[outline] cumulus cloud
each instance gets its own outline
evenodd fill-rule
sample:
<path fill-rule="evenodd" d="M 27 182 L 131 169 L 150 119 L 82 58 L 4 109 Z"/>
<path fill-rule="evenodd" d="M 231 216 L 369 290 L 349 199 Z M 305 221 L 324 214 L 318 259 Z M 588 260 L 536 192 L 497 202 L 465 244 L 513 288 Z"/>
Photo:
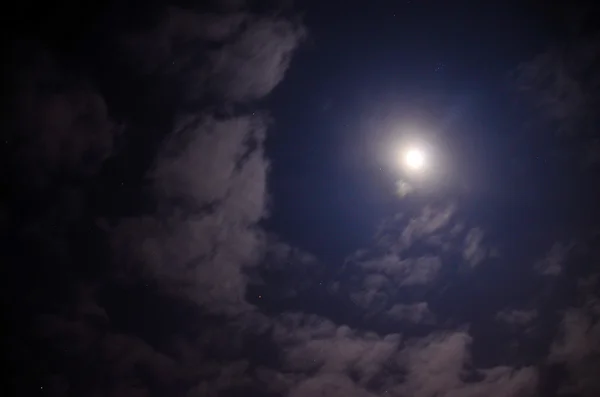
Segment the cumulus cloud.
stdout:
<path fill-rule="evenodd" d="M 170 290 L 184 295 L 212 311 L 235 313 L 248 309 L 245 299 L 246 278 L 243 268 L 255 264 L 265 248 L 264 235 L 256 226 L 266 213 L 266 185 L 268 166 L 263 149 L 267 121 L 260 115 L 231 114 L 218 116 L 209 112 L 195 114 L 180 114 L 176 125 L 163 146 L 148 177 L 152 184 L 159 210 L 154 214 L 122 221 L 113 234 L 113 247 L 125 270 L 156 279 Z M 197 91 L 197 95 L 218 95 L 217 102 L 244 101 L 261 97 L 269 93 L 283 77 L 292 53 L 304 33 L 300 24 L 284 18 L 253 15 L 249 13 L 221 14 L 200 14 L 191 10 L 171 8 L 156 28 L 127 38 L 124 43 L 132 48 L 132 57 L 140 62 L 146 72 L 174 73 L 190 85 L 185 90 Z"/>
<path fill-rule="evenodd" d="M 247 116 L 223 120 L 208 116 L 187 122 L 184 127 L 173 134 L 161 153 L 151 174 L 158 201 L 167 207 L 164 215 L 160 213 L 142 218 L 133 218 L 122 222 L 113 233 L 113 248 L 127 270 L 143 274 L 164 283 L 166 287 L 184 294 L 200 304 L 218 311 L 233 311 L 244 306 L 245 280 L 242 269 L 255 263 L 260 254 L 262 235 L 255 227 L 264 214 L 266 197 L 266 177 L 268 165 L 261 148 L 264 137 L 264 127 L 260 120 Z M 170 209 L 173 203 L 184 204 L 178 209 Z"/>
<path fill-rule="evenodd" d="M 292 52 L 296 47 L 299 40 L 303 35 L 303 31 L 299 29 L 288 21 L 280 19 L 258 19 L 252 23 L 238 38 L 217 52 L 210 54 L 210 65 L 209 76 L 218 76 L 206 82 L 216 92 L 224 93 L 226 99 L 241 100 L 256 99 L 267 94 L 281 81 L 290 61 Z"/>
<path fill-rule="evenodd" d="M 177 294 L 182 294 L 211 310 L 228 312 L 241 310 L 246 307 L 244 296 L 246 280 L 242 273 L 243 266 L 253 264 L 259 255 L 260 240 L 253 231 L 241 228 L 230 230 L 223 236 L 214 230 L 229 226 L 218 218 L 218 213 L 209 216 L 186 218 L 177 217 L 160 219 L 154 217 L 138 218 L 123 221 L 113 233 L 113 246 L 119 262 L 128 266 L 122 270 L 123 275 L 141 277 L 159 282 L 165 288 Z"/>
<path fill-rule="evenodd" d="M 394 354 L 400 344 L 400 335 L 394 334 L 381 337 L 374 333 L 359 332 L 344 325 L 338 326 L 328 320 L 315 316 L 307 316 L 300 314 L 286 315 L 281 324 L 276 326 L 274 338 L 283 348 L 286 368 L 292 371 L 307 372 L 311 370 L 321 373 L 354 373 L 358 383 L 365 385 L 378 373 L 380 369 Z"/>
<path fill-rule="evenodd" d="M 483 370 L 477 370 L 480 380 L 475 382 L 467 382 L 463 380 L 468 374 L 465 366 L 471 362 L 469 347 L 472 341 L 471 337 L 463 331 L 433 335 L 409 342 L 401 354 L 401 359 L 405 364 L 408 372 L 405 383 L 397 386 L 394 390 L 400 395 L 409 395 L 417 397 L 450 396 L 475 396 L 486 395 L 495 397 L 524 396 L 534 396 L 537 383 L 537 374 L 535 369 L 531 368 L 516 369 L 507 367 L 499 367 Z"/>
<path fill-rule="evenodd" d="M 244 295 L 246 279 L 242 272 L 243 267 L 253 265 L 260 255 L 263 245 L 263 235 L 255 226 L 265 213 L 266 203 L 266 183 L 268 164 L 262 149 L 265 133 L 263 121 L 259 117 L 243 116 L 220 120 L 211 115 L 194 118 L 186 118 L 172 135 L 157 158 L 155 166 L 149 175 L 154 187 L 156 199 L 165 210 L 150 216 L 122 221 L 113 234 L 113 248 L 127 270 L 143 274 L 164 283 L 166 287 L 184 294 L 200 304 L 218 311 L 236 311 L 246 307 Z"/>
<path fill-rule="evenodd" d="M 371 332 L 365 332 L 354 330 L 345 325 L 339 326 L 326 319 L 315 316 L 299 314 L 286 314 L 276 326 L 274 335 L 275 341 L 282 347 L 285 372 L 300 374 L 301 376 L 291 389 L 289 394 L 296 396 L 330 394 L 367 396 L 380 387 L 382 373 L 387 373 L 394 364 L 393 360 L 401 341 L 400 335 L 392 334 L 383 337 Z"/>
<path fill-rule="evenodd" d="M 182 199 L 188 198 L 200 208 L 216 203 L 230 201 L 229 208 L 233 211 L 245 209 L 244 217 L 251 221 L 255 221 L 262 216 L 265 205 L 266 176 L 268 164 L 263 154 L 262 146 L 265 135 L 265 127 L 260 117 L 242 116 L 225 119 L 219 119 L 210 116 L 184 118 L 180 125 L 172 134 L 159 155 L 151 175 L 159 195 L 167 198 Z"/>
<path fill-rule="evenodd" d="M 305 33 L 300 21 L 277 12 L 256 14 L 231 3 L 214 13 L 180 8 L 153 8 L 153 21 L 140 16 L 140 25 L 126 31 L 110 22 L 93 26 L 94 35 L 110 45 L 67 60 L 36 50 L 15 68 L 12 123 L 7 138 L 18 149 L 16 174 L 45 185 L 53 174 L 60 174 L 62 184 L 90 182 L 80 201 L 92 196 L 97 205 L 76 220 L 78 226 L 58 235 L 55 224 L 43 233 L 55 239 L 51 248 L 62 255 L 51 259 L 45 246 L 39 255 L 60 282 L 34 294 L 45 306 L 35 310 L 35 328 L 30 336 L 57 351 L 43 352 L 28 348 L 27 339 L 16 333 L 15 358 L 35 352 L 31 362 L 44 362 L 49 356 L 62 366 L 39 369 L 45 374 L 61 373 L 55 380 L 45 379 L 43 385 L 77 395 L 222 395 L 239 389 L 251 390 L 260 383 L 249 366 L 246 337 L 265 348 L 272 340 L 263 334 L 271 322 L 257 314 L 246 300 L 247 268 L 256 264 L 267 241 L 258 224 L 267 212 L 267 187 L 268 166 L 263 147 L 269 117 L 257 110 L 248 110 L 247 102 L 264 97 L 282 80 L 293 53 Z M 75 297 L 73 306 L 52 292 L 73 287 L 82 273 L 93 267 L 86 260 L 99 266 L 85 275 L 96 279 L 104 295 L 87 294 Z M 113 201 L 112 185 L 121 174 L 135 180 L 135 208 L 115 208 L 102 200 Z M 54 202 L 49 200 L 23 229 L 35 229 L 53 219 Z M 125 300 L 132 320 L 122 318 L 124 307 L 114 307 L 114 288 L 126 290 Z M 67 72 L 66 65 L 82 70 L 80 79 Z M 125 127 L 116 128 L 111 116 L 116 113 Z M 38 248 L 41 232 L 29 237 Z M 149 306 L 153 312 L 167 311 L 150 317 L 144 312 Z M 91 83 L 93 76 L 104 85 L 98 89 Z M 122 132 L 125 138 L 116 146 L 116 136 Z M 188 322 L 183 326 L 175 325 L 181 316 Z M 89 58 L 101 65 L 83 65 Z M 76 269 L 68 268 L 73 263 L 85 263 Z M 104 236 L 110 241 L 110 248 L 104 245 Z M 140 295 L 144 305 L 135 304 Z M 100 216 L 95 225 L 91 219 Z"/>
<path fill-rule="evenodd" d="M 534 396 L 537 388 L 537 371 L 532 367 L 516 368 L 501 366 L 485 369 L 474 369 L 470 352 L 472 338 L 468 333 L 461 331 L 441 331 L 425 337 L 409 339 L 403 343 L 399 335 L 380 336 L 369 332 L 360 332 L 345 326 L 338 326 L 325 319 L 301 314 L 289 314 L 276 326 L 275 339 L 283 348 L 285 361 L 284 371 L 303 375 L 291 382 L 290 395 L 298 396 L 321 395 L 336 395 L 363 396 L 378 395 L 427 397 L 440 396 L 473 396 L 488 395 L 493 397 Z"/>

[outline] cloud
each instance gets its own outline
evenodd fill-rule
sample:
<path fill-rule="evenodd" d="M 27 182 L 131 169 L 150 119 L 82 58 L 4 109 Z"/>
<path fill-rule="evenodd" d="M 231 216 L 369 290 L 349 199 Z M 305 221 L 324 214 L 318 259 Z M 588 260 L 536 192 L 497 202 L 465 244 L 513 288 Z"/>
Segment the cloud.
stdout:
<path fill-rule="evenodd" d="M 600 370 L 600 323 L 598 319 L 600 312 L 599 298 L 594 291 L 597 290 L 599 276 L 591 277 L 592 283 L 587 280 L 578 286 L 584 302 L 582 306 L 569 308 L 564 311 L 559 328 L 559 331 L 551 345 L 547 359 L 549 363 L 565 365 L 570 377 L 561 385 L 563 392 L 579 393 L 583 396 L 597 396 L 600 391 L 600 384 L 597 375 Z"/>
<path fill-rule="evenodd" d="M 105 311 L 95 300 L 95 293 L 88 288 L 80 289 L 79 301 L 71 311 L 71 316 L 52 314 L 39 315 L 36 319 L 35 324 L 38 341 L 50 346 L 56 356 L 61 358 L 51 372 L 62 374 L 59 378 L 40 379 L 39 382 L 46 387 L 47 392 L 63 390 L 82 395 L 93 390 L 98 391 L 103 390 L 108 396 L 133 395 L 146 395 L 152 389 L 159 389 L 166 384 L 171 384 L 178 377 L 177 372 L 181 369 L 180 364 L 172 357 L 158 351 L 136 336 L 113 331 L 110 326 L 110 320 Z"/>
<path fill-rule="evenodd" d="M 378 311 L 388 306 L 390 299 L 389 289 L 394 286 L 391 279 L 382 274 L 368 274 L 363 281 L 363 288 L 350 294 L 350 299 L 358 306 L 364 309 Z"/>
<path fill-rule="evenodd" d="M 266 133 L 266 116 L 201 110 L 191 114 L 183 112 L 177 115 L 178 122 L 165 141 L 148 176 L 153 188 L 158 208 L 156 213 L 122 221 L 113 232 L 113 248 L 124 274 L 142 275 L 156 280 L 173 293 L 186 296 L 210 311 L 233 314 L 248 310 L 250 306 L 245 299 L 247 279 L 243 268 L 254 265 L 264 252 L 267 240 L 257 224 L 266 214 L 267 197 L 266 184 L 269 165 L 265 157 L 263 146 Z M 126 38 L 122 43 L 131 50 L 131 59 L 138 61 L 143 71 L 175 76 L 186 83 L 184 88 L 191 96 L 186 99 L 189 103 L 201 95 L 213 98 L 215 107 L 224 102 L 256 99 L 269 93 L 282 79 L 293 52 L 304 33 L 302 26 L 295 21 L 273 16 L 260 16 L 247 13 L 214 14 L 198 13 L 185 9 L 171 8 L 155 28 Z"/>
<path fill-rule="evenodd" d="M 314 294 L 315 288 L 321 291 L 325 291 L 326 284 L 323 275 L 327 270 L 326 265 L 313 255 L 307 252 L 283 242 L 274 235 L 267 234 L 265 245 L 265 253 L 260 262 L 260 266 L 256 267 L 251 275 L 253 287 L 264 288 L 268 291 L 269 298 L 276 301 L 288 298 L 297 298 L 306 294 Z"/>
<path fill-rule="evenodd" d="M 449 275 L 454 274 L 460 277 L 496 254 L 495 250 L 487 247 L 484 241 L 484 233 L 481 227 L 467 227 L 468 221 L 459 219 L 457 206 L 451 205 L 431 206 L 427 205 L 417 209 L 415 215 L 410 217 L 405 214 L 397 214 L 383 221 L 370 248 L 357 251 L 346 259 L 346 271 L 355 274 L 348 283 L 344 278 L 336 282 L 336 292 L 348 293 L 348 298 L 364 311 L 364 315 L 370 318 L 382 316 L 377 320 L 385 321 L 398 321 L 431 325 L 434 321 L 433 313 L 429 312 L 428 302 L 424 302 L 426 291 L 433 291 L 436 286 L 446 290 L 454 281 Z M 433 294 L 426 299 L 435 298 Z"/>
<path fill-rule="evenodd" d="M 265 126 L 260 117 L 242 116 L 226 119 L 220 119 L 210 116 L 194 118 L 186 119 L 182 126 L 174 131 L 158 156 L 154 169 L 150 174 L 159 197 L 169 199 L 187 199 L 199 208 L 210 206 L 224 206 L 223 210 L 236 212 L 235 217 L 244 218 L 246 222 L 255 222 L 263 216 L 266 203 L 266 182 L 268 163 L 264 155 L 262 146 L 265 138 Z"/>
<path fill-rule="evenodd" d="M 561 336 L 555 340 L 552 346 L 549 359 L 552 361 L 566 361 L 573 362 L 580 361 L 588 355 L 592 355 L 600 353 L 600 324 L 594 321 L 592 316 L 587 310 L 580 308 L 572 308 L 565 311 L 561 324 Z"/>
<path fill-rule="evenodd" d="M 185 296 L 212 311 L 237 313 L 248 308 L 245 298 L 246 279 L 242 272 L 243 266 L 253 265 L 260 254 L 260 244 L 259 235 L 243 227 L 236 228 L 219 218 L 219 212 L 203 216 L 158 218 L 154 217 L 135 218 L 121 222 L 113 232 L 113 249 L 116 255 L 116 259 L 123 267 L 120 273 L 130 278 L 143 278 L 154 280 L 172 293 Z M 217 231 L 221 227 L 232 228 L 222 235 Z"/>
<path fill-rule="evenodd" d="M 536 310 L 510 310 L 506 309 L 496 314 L 496 320 L 510 325 L 521 326 L 526 326 L 528 325 L 537 318 L 538 314 Z"/>
<path fill-rule="evenodd" d="M 319 281 L 312 272 L 332 272 L 312 256 L 270 238 L 259 226 L 268 212 L 267 187 L 269 164 L 263 148 L 268 123 L 265 117 L 228 104 L 250 101 L 268 94 L 282 79 L 294 50 L 305 33 L 300 25 L 279 15 L 254 15 L 230 3 L 229 13 L 203 13 L 177 8 L 168 9 L 154 28 L 142 30 L 121 40 L 130 62 L 150 80 L 181 88 L 185 94 L 180 112 L 164 118 L 178 121 L 168 131 L 146 175 L 147 202 L 127 218 L 99 220 L 110 234 L 113 264 L 103 267 L 98 289 L 79 289 L 71 304 L 52 298 L 35 311 L 48 311 L 35 317 L 37 343 L 23 343 L 15 357 L 35 351 L 40 340 L 53 351 L 31 358 L 46 376 L 43 385 L 56 394 L 127 396 L 165 395 L 210 396 L 270 393 L 295 397 L 311 396 L 524 397 L 535 395 L 537 372 L 533 367 L 481 367 L 471 355 L 472 336 L 464 331 L 440 328 L 429 308 L 442 307 L 435 292 L 442 272 L 455 270 L 454 259 L 478 267 L 490 254 L 482 229 L 458 222 L 456 206 L 427 207 L 412 216 L 396 217 L 384 223 L 373 247 L 356 256 L 336 283 L 367 315 L 355 315 L 353 324 L 304 313 L 261 312 L 246 299 L 249 272 L 287 270 L 292 292 L 311 291 L 304 281 Z M 19 123 L 26 127 L 24 153 L 37 159 L 42 180 L 58 169 L 79 177 L 95 175 L 113 151 L 117 130 L 109 118 L 110 108 L 90 84 L 70 81 L 53 62 L 40 66 L 43 81 L 61 82 L 50 94 L 30 87 L 21 89 Z M 587 306 L 567 309 L 559 336 L 553 344 L 547 362 L 567 365 L 574 387 L 595 397 L 594 371 L 597 363 L 597 300 L 589 299 Z M 498 321 L 526 325 L 534 318 L 534 312 L 505 310 L 497 314 Z M 65 255 L 55 262 L 86 263 L 71 245 L 64 243 Z M 379 314 L 399 332 L 381 331 L 371 314 Z M 72 287 L 71 273 L 48 265 L 63 283 Z M 539 266 L 541 274 L 560 274 L 552 261 Z M 110 288 L 121 288 L 131 293 L 121 297 Z M 422 329 L 435 327 L 438 331 L 425 337 Z M 27 115 L 40 113 L 39 120 L 28 120 Z M 84 223 L 75 233 L 91 225 Z M 323 300 L 323 307 L 334 304 Z"/>
<path fill-rule="evenodd" d="M 173 133 L 156 160 L 156 165 L 149 175 L 153 182 L 157 200 L 165 207 L 166 212 L 122 221 L 112 234 L 114 250 L 127 271 L 146 275 L 163 283 L 165 287 L 183 294 L 211 310 L 231 312 L 247 308 L 244 297 L 246 280 L 242 272 L 243 267 L 253 265 L 259 257 L 262 249 L 263 234 L 256 229 L 256 223 L 263 217 L 266 203 L 266 179 L 268 164 L 263 153 L 264 126 L 258 117 L 244 116 L 222 120 L 209 116 L 189 120 Z"/>
<path fill-rule="evenodd" d="M 243 102 L 260 98 L 268 94 L 282 79 L 290 63 L 292 54 L 306 33 L 300 22 L 274 16 L 261 16 L 245 12 L 239 12 L 227 14 L 197 13 L 192 10 L 172 7 L 154 30 L 141 32 L 127 37 L 123 42 L 124 50 L 138 67 L 146 73 L 165 73 L 179 75 L 185 83 L 184 90 L 189 98 L 213 97 L 228 101 Z"/>
<path fill-rule="evenodd" d="M 476 370 L 479 380 L 475 382 L 466 382 L 462 379 L 469 374 L 465 367 L 471 360 L 469 349 L 472 340 L 470 336 L 462 331 L 436 334 L 409 342 L 401 353 L 401 358 L 407 370 L 406 382 L 397 386 L 394 391 L 400 395 L 410 395 L 416 397 L 453 396 L 476 396 L 487 395 L 493 397 L 526 396 L 534 396 L 537 384 L 537 374 L 535 369 L 531 368 L 516 369 L 507 367 L 497 367 L 485 370 Z"/>
<path fill-rule="evenodd" d="M 384 257 L 360 263 L 360 266 L 368 270 L 380 272 L 388 276 L 397 283 L 404 286 L 422 285 L 427 284 L 435 280 L 442 265 L 440 258 L 435 256 L 426 256 L 418 258 L 413 258 L 401 259 L 395 255 L 388 255 Z"/>
<path fill-rule="evenodd" d="M 476 396 L 487 395 L 494 397 L 534 396 L 537 386 L 537 370 L 531 367 L 517 368 L 502 366 L 485 369 L 474 369 L 470 352 L 472 337 L 463 331 L 440 331 L 424 337 L 409 339 L 403 343 L 399 335 L 380 336 L 374 333 L 357 331 L 345 326 L 338 326 L 321 317 L 298 314 L 287 314 L 276 327 L 275 339 L 284 351 L 284 372 L 302 374 L 304 378 L 294 380 L 289 395 L 300 396 L 321 395 L 339 395 L 363 396 L 378 395 L 427 397 L 442 396 Z"/>
<path fill-rule="evenodd" d="M 423 257 L 410 261 L 408 268 L 410 269 L 407 277 L 403 280 L 401 284 L 406 286 L 427 284 L 435 280 L 441 268 L 442 264 L 438 257 L 427 256 L 429 257 Z"/>
<path fill-rule="evenodd" d="M 162 323 L 164 317 L 154 315 L 154 311 L 166 308 L 180 314 L 183 302 L 172 302 L 159 291 L 146 287 L 140 302 L 126 302 L 131 309 L 127 314 L 135 319 L 133 327 L 119 318 L 119 312 L 101 305 L 98 300 L 100 290 L 81 288 L 75 301 L 62 307 L 61 313 L 38 315 L 34 321 L 36 334 L 35 344 L 24 349 L 32 359 L 47 357 L 40 352 L 39 345 L 45 346 L 52 351 L 55 363 L 48 373 L 61 376 L 35 377 L 28 381 L 26 387 L 38 391 L 41 384 L 46 392 L 59 394 L 59 390 L 80 395 L 95 395 L 87 393 L 101 393 L 108 396 L 160 394 L 165 395 L 177 390 L 177 395 L 200 396 L 216 396 L 239 390 L 263 390 L 260 381 L 269 375 L 279 381 L 286 391 L 291 386 L 286 379 L 281 379 L 271 370 L 264 369 L 255 377 L 250 367 L 252 356 L 243 352 L 248 340 L 257 341 L 256 337 L 264 333 L 265 318 L 255 315 L 224 323 L 215 322 L 214 318 L 206 317 L 195 305 L 191 311 L 185 311 L 185 328 Z M 158 342 L 151 337 L 158 331 L 170 330 Z M 153 305 L 158 302 L 160 307 L 151 307 L 147 312 L 144 306 Z M 202 328 L 195 329 L 193 324 L 202 323 Z M 14 360 L 22 360 L 22 356 L 14 356 Z"/>
<path fill-rule="evenodd" d="M 264 266 L 281 267 L 286 267 L 293 263 L 297 263 L 301 266 L 307 267 L 315 264 L 318 260 L 314 255 L 281 241 L 275 236 L 272 235 L 268 237 L 270 239 L 268 248 L 269 260 Z"/>
<path fill-rule="evenodd" d="M 600 56 L 600 48 L 596 37 L 579 37 L 566 50 L 556 45 L 527 62 L 522 63 L 514 73 L 516 90 L 538 117 L 540 122 L 547 126 L 551 126 L 555 132 L 570 135 L 585 135 L 591 133 L 597 118 L 592 109 L 597 105 L 599 99 L 595 92 L 600 83 L 598 76 L 594 71 L 593 66 Z"/>
<path fill-rule="evenodd" d="M 463 258 L 469 263 L 471 267 L 475 267 L 481 263 L 488 255 L 489 250 L 482 245 L 482 243 L 484 236 L 484 232 L 479 228 L 471 228 L 465 237 L 464 243 Z"/>
<path fill-rule="evenodd" d="M 371 393 L 356 385 L 349 377 L 338 374 L 323 374 L 308 379 L 300 383 L 291 390 L 288 395 L 290 397 L 374 397 L 377 395 Z"/>
<path fill-rule="evenodd" d="M 404 217 L 400 215 L 393 217 L 382 223 L 376 237 L 378 245 L 382 245 L 394 250 L 394 252 L 401 252 L 407 249 L 417 242 L 434 237 L 436 233 L 441 231 L 446 226 L 450 223 L 456 212 L 456 207 L 453 205 L 448 205 L 440 208 L 436 208 L 431 206 L 425 206 L 416 217 L 412 217 L 405 225 L 402 221 Z"/>
<path fill-rule="evenodd" d="M 283 318 L 283 322 L 276 326 L 274 337 L 277 343 L 283 347 L 285 367 L 288 371 L 305 372 L 315 371 L 322 374 L 346 374 L 353 373 L 358 384 L 365 385 L 377 374 L 385 363 L 391 359 L 398 348 L 400 341 L 400 335 L 392 334 L 381 337 L 374 333 L 366 333 L 353 330 L 347 326 L 337 326 L 330 321 L 316 316 L 308 316 L 300 314 L 293 314 Z"/>
<path fill-rule="evenodd" d="M 545 257 L 535 263 L 533 268 L 540 274 L 546 276 L 556 276 L 562 273 L 567 257 L 574 245 L 570 244 L 566 245 L 559 242 L 553 245 Z"/>
<path fill-rule="evenodd" d="M 303 35 L 303 31 L 286 20 L 269 18 L 255 20 L 236 40 L 210 55 L 210 70 L 207 74 L 218 77 L 209 81 L 209 86 L 216 92 L 225 93 L 226 99 L 235 100 L 245 100 L 259 98 L 269 93 L 282 79 L 285 71 L 289 65 L 292 51 L 296 48 L 298 42 Z"/>
<path fill-rule="evenodd" d="M 110 118 L 108 109 L 104 99 L 85 78 L 75 78 L 67 74 L 53 56 L 48 52 L 36 47 L 23 46 L 30 51 L 30 58 L 15 60 L 19 68 L 13 81 L 13 92 L 9 97 L 13 108 L 11 129 L 5 137 L 15 148 L 14 159 L 21 174 L 21 180 L 32 186 L 45 186 L 56 172 L 66 172 L 73 176 L 87 176 L 97 173 L 105 159 L 112 154 L 115 139 L 121 130 Z"/>
<path fill-rule="evenodd" d="M 408 304 L 396 304 L 385 313 L 391 318 L 398 321 L 404 321 L 417 324 L 427 322 L 433 322 L 433 315 L 429 309 L 427 302 L 418 302 L 420 303 Z"/>

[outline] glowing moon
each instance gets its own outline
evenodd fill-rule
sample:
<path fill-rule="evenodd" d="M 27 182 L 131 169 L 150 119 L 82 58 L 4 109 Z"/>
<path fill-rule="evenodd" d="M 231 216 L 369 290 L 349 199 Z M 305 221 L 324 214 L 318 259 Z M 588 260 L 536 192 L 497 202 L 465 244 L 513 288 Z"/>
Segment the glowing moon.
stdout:
<path fill-rule="evenodd" d="M 409 148 L 404 154 L 404 158 L 403 160 L 405 165 L 409 170 L 414 171 L 418 171 L 423 170 L 426 164 L 426 158 L 425 153 L 421 150 L 417 148 Z"/>

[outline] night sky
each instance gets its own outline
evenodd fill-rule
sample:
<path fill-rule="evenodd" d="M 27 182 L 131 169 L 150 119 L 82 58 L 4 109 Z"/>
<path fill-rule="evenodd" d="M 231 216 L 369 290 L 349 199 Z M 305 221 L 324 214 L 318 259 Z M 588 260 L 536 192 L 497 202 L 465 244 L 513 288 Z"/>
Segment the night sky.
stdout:
<path fill-rule="evenodd" d="M 5 11 L 1 176 L 3 347 L 9 371 L 2 394 L 19 396 L 346 397 L 600 397 L 600 140 L 600 51 L 599 8 L 591 2 L 493 1 L 315 1 L 259 0 L 154 1 L 35 4 L 21 1 Z M 424 158 L 422 166 L 407 162 L 409 150 Z"/>

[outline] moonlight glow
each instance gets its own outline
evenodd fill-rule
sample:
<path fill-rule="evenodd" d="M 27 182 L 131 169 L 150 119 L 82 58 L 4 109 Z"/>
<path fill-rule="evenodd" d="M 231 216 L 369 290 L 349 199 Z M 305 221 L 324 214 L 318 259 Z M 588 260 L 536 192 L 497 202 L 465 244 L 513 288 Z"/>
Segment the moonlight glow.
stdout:
<path fill-rule="evenodd" d="M 415 148 L 409 148 L 404 154 L 403 162 L 408 169 L 412 171 L 419 171 L 424 169 L 426 165 L 426 158 L 425 154 L 421 149 Z"/>

